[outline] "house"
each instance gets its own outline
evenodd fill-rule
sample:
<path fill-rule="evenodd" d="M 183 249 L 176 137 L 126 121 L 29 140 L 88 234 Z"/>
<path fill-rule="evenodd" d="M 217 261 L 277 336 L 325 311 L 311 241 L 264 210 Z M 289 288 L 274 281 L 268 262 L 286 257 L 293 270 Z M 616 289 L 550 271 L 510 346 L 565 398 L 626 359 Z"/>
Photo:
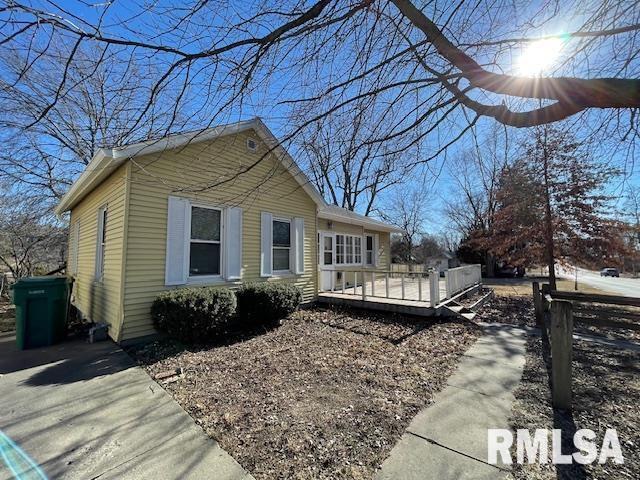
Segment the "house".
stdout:
<path fill-rule="evenodd" d="M 244 282 L 290 282 L 302 288 L 304 302 L 314 302 L 320 290 L 333 289 L 340 269 L 385 270 L 389 267 L 390 232 L 398 231 L 396 227 L 327 204 L 308 179 L 259 118 L 229 125 L 98 151 L 82 174 L 58 204 L 56 214 L 70 213 L 68 271 L 75 279 L 71 301 L 85 318 L 109 324 L 109 335 L 117 342 L 138 341 L 155 333 L 150 316 L 150 306 L 158 294 L 166 289 L 202 285 L 237 286 Z"/>
<path fill-rule="evenodd" d="M 451 268 L 455 268 L 460 266 L 460 262 L 454 253 L 446 251 L 441 254 L 434 256 L 430 257 L 425 261 L 425 265 L 428 267 L 438 271 L 442 274 L 446 271 Z"/>

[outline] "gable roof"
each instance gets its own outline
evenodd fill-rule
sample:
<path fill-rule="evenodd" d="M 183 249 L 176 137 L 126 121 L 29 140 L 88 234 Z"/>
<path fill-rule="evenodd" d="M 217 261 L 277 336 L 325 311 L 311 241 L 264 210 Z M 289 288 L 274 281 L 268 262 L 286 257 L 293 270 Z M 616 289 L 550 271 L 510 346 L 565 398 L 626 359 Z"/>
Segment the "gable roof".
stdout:
<path fill-rule="evenodd" d="M 334 205 L 328 205 L 309 179 L 259 117 L 253 119 L 191 132 L 170 135 L 160 138 L 112 148 L 102 148 L 97 151 L 83 172 L 61 199 L 54 211 L 58 215 L 71 209 L 126 161 L 139 156 L 161 152 L 182 147 L 187 145 L 208 141 L 249 130 L 255 131 L 258 136 L 277 157 L 302 188 L 313 200 L 317 204 L 319 218 L 353 224 L 376 230 L 388 232 L 403 232 L 397 227 Z"/>
<path fill-rule="evenodd" d="M 400 233 L 404 231 L 401 228 L 357 213 L 335 205 L 326 205 L 318 209 L 318 217 L 329 220 L 352 224 L 365 227 L 370 229 L 394 233 Z"/>
<path fill-rule="evenodd" d="M 273 152 L 306 193 L 312 198 L 319 208 L 324 207 L 326 203 L 307 177 L 273 134 L 258 117 L 250 120 L 210 128 L 193 132 L 169 135 L 162 138 L 127 145 L 113 148 L 102 148 L 97 151 L 83 172 L 61 199 L 54 212 L 58 215 L 71 209 L 119 167 L 128 160 L 139 156 L 160 152 L 210 140 L 250 130 L 254 130 L 260 138 Z"/>

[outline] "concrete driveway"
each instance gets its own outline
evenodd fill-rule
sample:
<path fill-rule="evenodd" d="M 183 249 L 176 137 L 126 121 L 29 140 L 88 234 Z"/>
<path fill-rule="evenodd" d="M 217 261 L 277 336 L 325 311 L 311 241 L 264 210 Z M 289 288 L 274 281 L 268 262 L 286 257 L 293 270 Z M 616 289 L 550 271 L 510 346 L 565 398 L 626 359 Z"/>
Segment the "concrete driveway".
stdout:
<path fill-rule="evenodd" d="M 210 479 L 231 480 L 252 478 L 242 467 L 196 425 L 190 416 L 124 352 L 112 342 L 92 344 L 76 341 L 52 347 L 21 352 L 14 348 L 14 337 L 4 334 L 0 339 L 0 429 L 5 436 L 0 435 L 0 480 L 16 478 L 6 463 L 12 463 L 19 470 L 29 463 L 20 450 L 51 479 Z M 32 469 L 31 475 L 20 478 L 42 478 Z"/>

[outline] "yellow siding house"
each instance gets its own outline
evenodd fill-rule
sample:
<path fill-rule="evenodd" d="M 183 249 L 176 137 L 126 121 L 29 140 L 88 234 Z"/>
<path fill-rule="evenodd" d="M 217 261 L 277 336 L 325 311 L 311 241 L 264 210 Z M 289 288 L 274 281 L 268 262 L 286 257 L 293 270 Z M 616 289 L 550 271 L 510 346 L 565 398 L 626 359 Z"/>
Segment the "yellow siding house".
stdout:
<path fill-rule="evenodd" d="M 57 207 L 57 213 L 70 212 L 68 271 L 75 279 L 72 301 L 83 316 L 93 321 L 108 323 L 110 336 L 117 342 L 139 341 L 155 334 L 150 315 L 151 302 L 163 290 L 188 286 L 236 286 L 244 282 L 292 282 L 302 289 L 305 303 L 315 301 L 318 291 L 335 288 L 338 272 L 352 268 L 378 270 L 389 268 L 389 236 L 395 227 L 325 203 L 321 196 L 260 119 L 247 121 L 115 148 L 99 150 Z"/>

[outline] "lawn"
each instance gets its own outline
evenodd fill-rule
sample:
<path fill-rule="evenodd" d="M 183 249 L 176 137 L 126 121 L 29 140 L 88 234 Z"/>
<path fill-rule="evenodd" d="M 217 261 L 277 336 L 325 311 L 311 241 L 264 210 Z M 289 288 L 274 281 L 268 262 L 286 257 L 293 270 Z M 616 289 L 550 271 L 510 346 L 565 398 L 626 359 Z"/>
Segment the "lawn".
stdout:
<path fill-rule="evenodd" d="M 521 278 L 483 278 L 484 285 L 493 289 L 497 295 L 506 296 L 532 296 L 532 282 L 536 281 L 540 283 L 548 283 L 548 278 L 542 276 L 538 277 L 532 276 L 528 276 Z M 558 291 L 574 291 L 574 281 L 569 279 L 559 278 L 556 282 Z M 605 294 L 609 293 L 596 288 L 589 286 L 580 281 L 578 287 L 578 292 L 597 294 Z"/>
<path fill-rule="evenodd" d="M 225 345 L 196 349 L 184 349 L 172 342 L 158 342 L 131 353 L 147 368 L 151 376 L 179 368 L 183 368 L 184 376 L 164 386 L 202 428 L 257 478 L 371 478 L 416 413 L 431 402 L 435 393 L 442 389 L 461 355 L 475 340 L 480 332 L 471 324 L 445 320 L 423 320 L 403 317 L 348 311 L 314 309 L 297 312 L 274 330 Z"/>

